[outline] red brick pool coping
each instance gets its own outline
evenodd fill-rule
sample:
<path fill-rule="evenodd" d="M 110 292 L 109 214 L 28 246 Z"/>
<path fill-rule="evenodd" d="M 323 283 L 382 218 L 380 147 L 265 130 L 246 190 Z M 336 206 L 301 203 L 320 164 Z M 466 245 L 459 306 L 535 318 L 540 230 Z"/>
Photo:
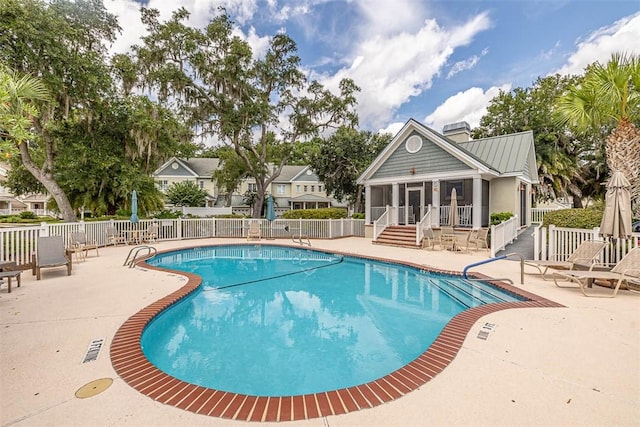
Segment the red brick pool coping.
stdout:
<path fill-rule="evenodd" d="M 457 354 L 470 330 L 477 320 L 488 314 L 507 309 L 537 307 L 563 307 L 562 305 L 502 282 L 488 281 L 509 292 L 527 298 L 527 301 L 490 304 L 469 309 L 455 316 L 445 327 L 430 347 L 416 359 L 403 367 L 379 379 L 360 385 L 319 393 L 291 396 L 268 397 L 247 395 L 221 391 L 188 383 L 168 375 L 151 364 L 144 354 L 140 345 L 142 333 L 149 322 L 165 309 L 195 291 L 201 284 L 200 275 L 184 272 L 177 272 L 152 266 L 142 262 L 138 264 L 146 268 L 176 273 L 187 277 L 187 284 L 178 290 L 151 304 L 132 316 L 119 328 L 113 339 L 110 350 L 112 365 L 119 376 L 133 388 L 156 401 L 198 414 L 242 421 L 275 422 L 311 419 L 331 415 L 338 415 L 373 407 L 399 398 L 423 385 L 444 370 Z M 433 269 L 418 264 L 312 248 L 317 251 L 404 265 L 422 270 L 461 276 L 460 272 Z M 491 279 L 480 274 L 472 273 L 473 278 Z"/>

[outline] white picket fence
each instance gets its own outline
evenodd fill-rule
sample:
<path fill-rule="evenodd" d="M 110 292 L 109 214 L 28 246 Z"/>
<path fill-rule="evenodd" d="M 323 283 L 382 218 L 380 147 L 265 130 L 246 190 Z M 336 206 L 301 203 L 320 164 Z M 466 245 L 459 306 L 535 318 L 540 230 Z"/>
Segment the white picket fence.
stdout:
<path fill-rule="evenodd" d="M 209 218 L 187 219 L 179 219 L 141 220 L 136 225 L 127 220 L 65 223 L 42 223 L 37 226 L 23 226 L 0 228 L 0 261 L 12 261 L 20 265 L 28 265 L 36 248 L 36 243 L 39 236 L 62 235 L 66 246 L 71 232 L 82 231 L 86 233 L 88 241 L 95 241 L 101 246 L 106 245 L 106 228 L 113 225 L 124 236 L 136 230 L 147 230 L 153 223 L 158 225 L 158 241 L 210 238 L 246 238 L 250 219 L 240 218 Z M 353 236 L 364 237 L 364 219 L 332 219 L 326 220 L 304 219 L 277 219 L 271 222 L 260 218 L 262 237 L 276 239 L 302 235 L 312 239 L 329 239 Z"/>
<path fill-rule="evenodd" d="M 563 209 L 564 208 L 557 207 L 553 207 L 555 208 L 532 208 L 531 211 L 531 222 L 535 224 L 541 224 L 543 221 L 545 215 L 550 212 Z"/>
<path fill-rule="evenodd" d="M 612 239 L 600 236 L 598 227 L 591 229 L 584 229 L 562 228 L 550 225 L 548 230 L 544 227 L 537 227 L 534 231 L 534 259 L 539 260 L 552 260 L 563 261 L 567 259 L 584 240 L 593 240 L 604 241 L 608 243 L 600 255 L 599 262 L 611 264 L 617 262 L 632 249 L 640 246 L 640 233 L 633 233 L 631 237 L 627 239 Z"/>

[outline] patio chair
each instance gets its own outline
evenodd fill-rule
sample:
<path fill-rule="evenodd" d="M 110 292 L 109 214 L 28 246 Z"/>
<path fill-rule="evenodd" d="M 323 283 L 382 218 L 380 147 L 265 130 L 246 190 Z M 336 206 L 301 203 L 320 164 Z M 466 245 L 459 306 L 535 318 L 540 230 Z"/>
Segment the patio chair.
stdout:
<path fill-rule="evenodd" d="M 475 245 L 475 250 L 486 249 L 488 250 L 488 236 L 489 228 L 482 228 L 478 229 L 473 229 L 471 232 L 467 241 L 467 251 L 471 245 Z"/>
<path fill-rule="evenodd" d="M 424 230 L 423 234 L 422 247 L 425 248 L 430 247 L 432 250 L 435 249 L 435 245 L 437 244 L 437 240 L 434 233 L 433 229 L 430 227 L 426 227 Z"/>
<path fill-rule="evenodd" d="M 578 265 L 588 265 L 594 263 L 597 257 L 607 244 L 604 242 L 587 240 L 582 242 L 576 249 L 567 259 L 566 261 L 550 260 L 525 260 L 524 264 L 537 268 L 545 281 L 547 279 L 546 274 L 549 268 L 556 269 L 573 270 Z"/>
<path fill-rule="evenodd" d="M 115 227 L 111 226 L 106 228 L 106 245 L 112 244 L 116 246 L 121 243 L 123 244 L 127 244 L 127 240 L 126 236 L 121 235 Z"/>
<path fill-rule="evenodd" d="M 596 297 L 615 297 L 622 283 L 626 281 L 628 290 L 632 290 L 628 285 L 630 281 L 640 285 L 640 246 L 631 250 L 621 259 L 615 265 L 611 270 L 605 271 L 596 269 L 600 264 L 592 264 L 589 270 L 557 271 L 553 273 L 554 283 L 559 287 L 570 287 L 558 284 L 558 279 L 565 279 L 577 283 L 580 289 L 585 296 Z M 616 284 L 611 295 L 590 295 L 585 291 L 585 287 L 591 287 L 594 280 L 616 281 Z"/>
<path fill-rule="evenodd" d="M 440 243 L 440 247 L 443 249 L 454 250 L 456 247 L 456 238 L 454 228 L 451 226 L 441 226 L 439 239 Z"/>
<path fill-rule="evenodd" d="M 96 241 L 90 241 L 87 239 L 86 232 L 80 231 L 70 233 L 70 246 L 75 250 L 80 250 L 86 260 L 89 250 L 96 250 L 96 256 L 99 256 L 99 252 L 98 245 Z"/>
<path fill-rule="evenodd" d="M 37 248 L 32 260 L 32 271 L 38 281 L 41 279 L 41 269 L 55 267 L 66 266 L 67 270 L 67 275 L 71 275 L 72 267 L 72 262 L 70 257 L 66 252 L 64 242 L 62 236 L 51 236 L 47 237 L 38 237 L 36 242 Z"/>
<path fill-rule="evenodd" d="M 151 224 L 147 229 L 142 235 L 142 238 L 141 238 L 143 242 L 156 242 L 158 238 L 159 230 L 159 225 L 157 224 Z"/>
<path fill-rule="evenodd" d="M 260 222 L 256 220 L 252 220 L 249 224 L 249 228 L 247 234 L 247 240 L 260 240 L 261 238 Z"/>

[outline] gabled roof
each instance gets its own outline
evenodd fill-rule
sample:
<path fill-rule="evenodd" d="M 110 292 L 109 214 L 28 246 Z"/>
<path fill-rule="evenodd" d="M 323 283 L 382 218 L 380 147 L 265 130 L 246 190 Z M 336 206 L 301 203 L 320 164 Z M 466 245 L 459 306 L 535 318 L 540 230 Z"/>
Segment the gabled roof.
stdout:
<path fill-rule="evenodd" d="M 378 176 L 395 177 L 408 176 L 407 162 L 419 167 L 412 168 L 417 178 L 422 174 L 430 175 L 458 171 L 475 171 L 486 176 L 510 176 L 517 175 L 530 182 L 537 183 L 537 167 L 535 161 L 535 154 L 533 132 L 529 131 L 496 137 L 485 138 L 461 143 L 455 142 L 411 118 L 394 137 L 390 143 L 363 173 L 358 179 L 358 183 L 362 183 L 375 177 L 377 172 L 384 170 L 384 174 L 378 172 Z M 427 149 L 410 155 L 398 150 L 411 135 L 418 135 L 427 143 Z M 389 171 L 385 163 L 394 156 L 398 157 L 400 152 L 404 157 L 404 163 L 396 162 L 402 166 L 394 166 L 398 171 Z M 439 155 L 440 169 L 426 166 L 435 163 L 435 154 Z"/>
<path fill-rule="evenodd" d="M 155 176 L 190 176 L 200 178 L 210 178 L 219 165 L 219 158 L 199 158 L 183 159 L 172 157 L 156 170 L 153 174 Z"/>
<path fill-rule="evenodd" d="M 533 144 L 533 131 L 527 131 L 518 133 L 505 135 L 496 137 L 485 138 L 459 143 L 460 147 L 465 149 L 502 174 L 526 171 L 528 159 L 528 156 Z"/>
<path fill-rule="evenodd" d="M 294 178 L 298 176 L 303 170 L 307 168 L 307 166 L 291 165 L 285 165 L 282 170 L 280 174 L 273 182 L 290 182 L 294 180 Z"/>

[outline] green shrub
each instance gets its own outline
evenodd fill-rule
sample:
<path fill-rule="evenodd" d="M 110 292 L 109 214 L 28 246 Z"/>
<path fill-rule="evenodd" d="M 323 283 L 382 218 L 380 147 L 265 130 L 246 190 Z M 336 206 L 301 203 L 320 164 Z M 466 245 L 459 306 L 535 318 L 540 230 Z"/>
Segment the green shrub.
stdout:
<path fill-rule="evenodd" d="M 495 212 L 497 213 L 492 213 L 490 216 L 490 225 L 497 225 L 505 221 L 514 216 L 514 214 L 510 212 Z"/>
<path fill-rule="evenodd" d="M 182 216 L 181 212 L 177 211 L 165 210 L 160 211 L 155 214 L 154 213 L 154 218 L 161 219 L 176 219 L 181 217 Z"/>
<path fill-rule="evenodd" d="M 356 219 L 365 219 L 365 213 L 353 213 L 351 217 L 351 218 Z"/>
<path fill-rule="evenodd" d="M 564 209 L 551 212 L 545 214 L 542 226 L 547 227 L 552 224 L 557 227 L 566 228 L 591 229 L 595 227 L 599 227 L 603 216 L 603 211 L 601 206 L 595 206 L 595 207 L 572 209 Z"/>
<path fill-rule="evenodd" d="M 24 211 L 20 213 L 19 216 L 22 219 L 37 219 L 37 215 L 34 212 L 30 211 Z"/>
<path fill-rule="evenodd" d="M 116 217 L 130 217 L 131 213 L 131 211 L 130 209 L 118 208 L 115 213 Z"/>
<path fill-rule="evenodd" d="M 334 208 L 326 208 L 322 209 L 297 209 L 286 211 L 281 217 L 284 219 L 339 219 L 347 217 L 347 213 L 346 209 Z"/>

